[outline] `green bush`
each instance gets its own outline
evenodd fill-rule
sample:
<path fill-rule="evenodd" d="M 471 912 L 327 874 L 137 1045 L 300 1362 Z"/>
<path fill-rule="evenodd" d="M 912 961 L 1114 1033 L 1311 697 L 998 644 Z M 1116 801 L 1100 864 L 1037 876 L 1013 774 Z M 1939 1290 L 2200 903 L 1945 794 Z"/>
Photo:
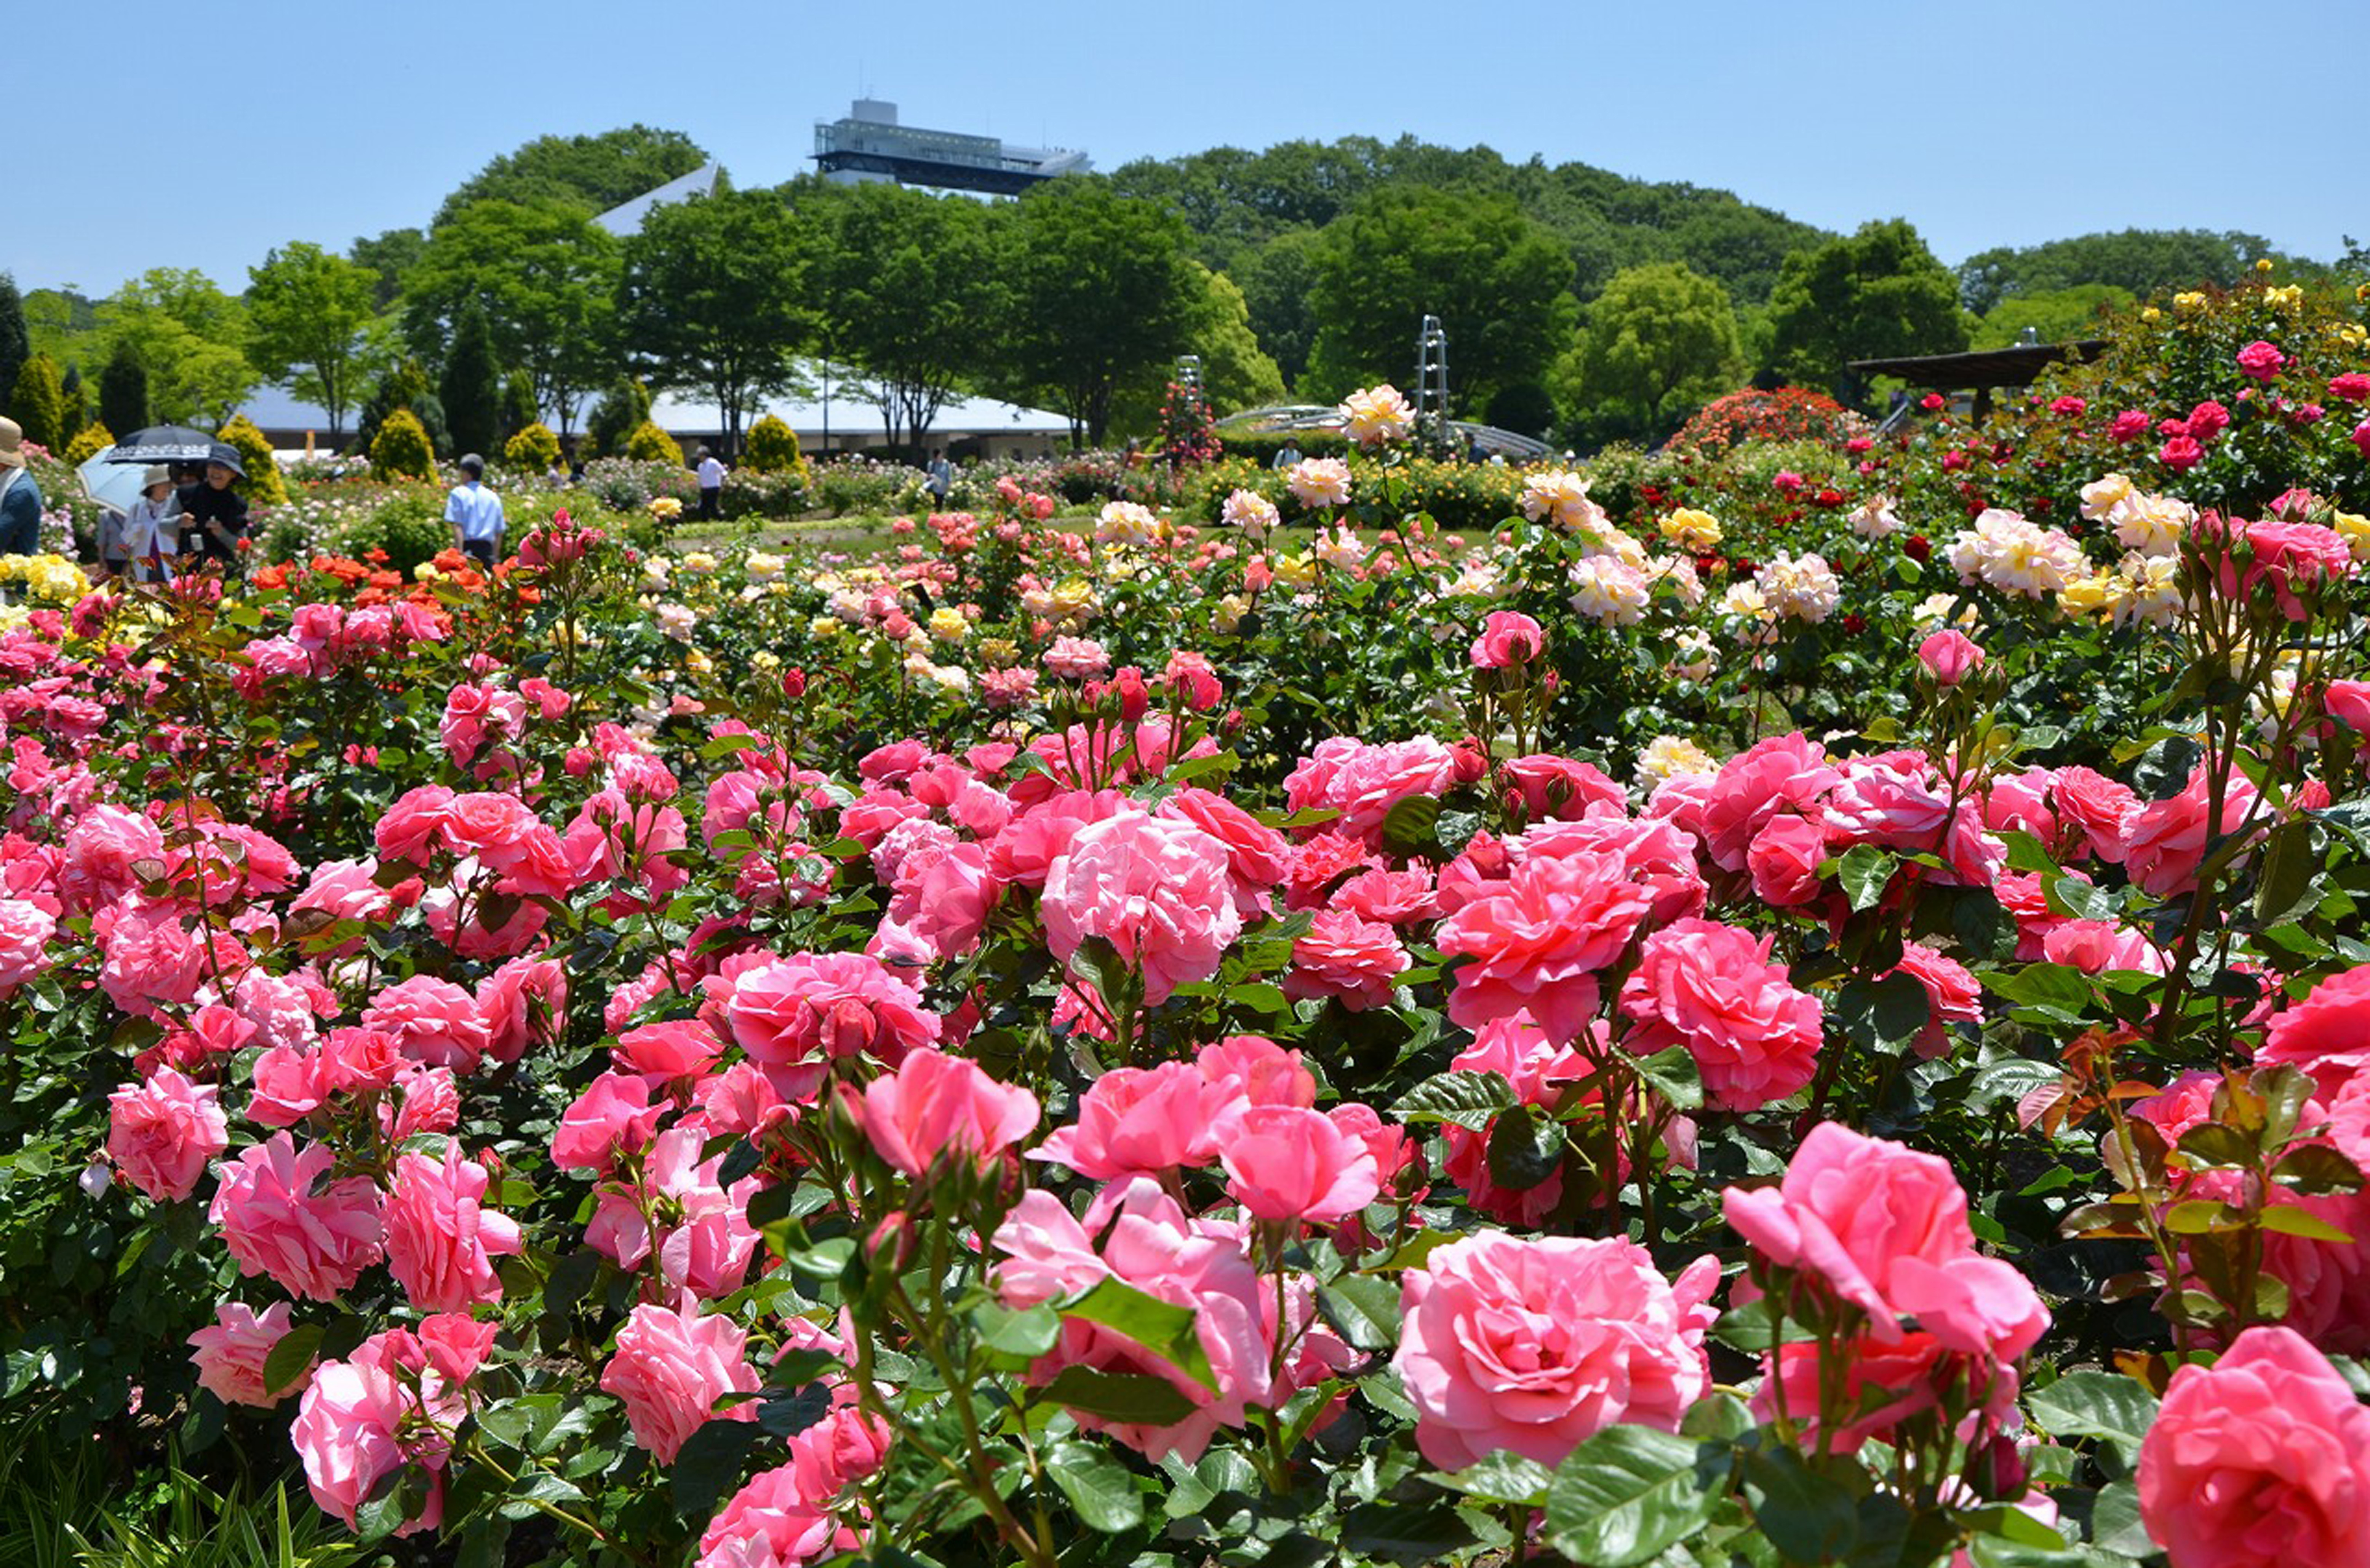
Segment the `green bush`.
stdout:
<path fill-rule="evenodd" d="M 62 444 L 59 432 L 63 418 L 63 392 L 56 364 L 46 354 L 35 353 L 24 362 L 6 406 L 20 427 L 27 441 L 55 451 Z"/>
<path fill-rule="evenodd" d="M 793 470 L 804 471 L 806 466 L 796 432 L 777 416 L 767 414 L 756 421 L 749 430 L 742 467 L 762 473 L 774 473 Z"/>
<path fill-rule="evenodd" d="M 63 457 L 68 465 L 78 467 L 115 442 L 115 438 L 104 422 L 88 424 L 68 443 Z"/>
<path fill-rule="evenodd" d="M 251 502 L 270 505 L 284 505 L 289 498 L 268 437 L 243 414 L 231 419 L 217 432 L 218 439 L 236 449 L 246 472 L 243 492 Z"/>
<path fill-rule="evenodd" d="M 649 416 L 651 401 L 648 389 L 629 376 L 623 376 L 604 389 L 599 401 L 586 420 L 584 437 L 587 457 L 621 455 L 629 436 Z"/>
<path fill-rule="evenodd" d="M 1276 454 L 1288 443 L 1297 448 L 1305 457 L 1344 456 L 1352 450 L 1351 444 L 1338 431 L 1314 430 L 1307 431 L 1242 433 L 1218 432 L 1224 455 L 1251 458 L 1263 464 L 1271 463 Z"/>
<path fill-rule="evenodd" d="M 646 419 L 627 435 L 624 455 L 632 460 L 645 462 L 672 461 L 680 465 L 683 459 L 682 447 L 678 442 L 652 421 Z"/>
<path fill-rule="evenodd" d="M 339 532 L 334 542 L 336 553 L 361 560 L 374 548 L 386 552 L 386 568 L 408 578 L 419 564 L 429 560 L 452 543 L 451 532 L 435 498 L 428 494 L 406 493 L 390 498 Z"/>
<path fill-rule="evenodd" d="M 558 437 L 546 424 L 537 421 L 527 424 L 509 439 L 502 449 L 505 463 L 521 470 L 539 473 L 546 470 L 559 459 L 560 448 Z"/>
<path fill-rule="evenodd" d="M 434 458 L 428 433 L 419 418 L 408 408 L 398 408 L 386 416 L 369 452 L 374 473 L 385 478 L 404 477 L 425 480 L 433 477 Z"/>

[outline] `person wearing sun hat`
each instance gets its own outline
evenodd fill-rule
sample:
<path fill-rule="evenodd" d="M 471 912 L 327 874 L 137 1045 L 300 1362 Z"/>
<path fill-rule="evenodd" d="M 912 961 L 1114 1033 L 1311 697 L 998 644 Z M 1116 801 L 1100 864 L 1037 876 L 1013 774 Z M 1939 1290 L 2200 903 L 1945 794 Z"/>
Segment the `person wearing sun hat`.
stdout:
<path fill-rule="evenodd" d="M 21 426 L 15 421 L 0 417 L 0 555 L 29 556 L 38 553 L 43 500 L 37 481 L 28 468 Z"/>
<path fill-rule="evenodd" d="M 236 447 L 218 442 L 211 447 L 203 478 L 178 490 L 183 554 L 196 557 L 201 563 L 219 563 L 225 575 L 236 573 L 239 568 L 238 547 L 248 523 L 247 503 L 232 487 L 234 481 L 246 476 Z"/>
<path fill-rule="evenodd" d="M 121 536 L 131 578 L 144 582 L 170 582 L 178 555 L 178 504 L 168 467 L 160 465 L 148 467 L 144 474 L 144 492 L 121 522 Z"/>

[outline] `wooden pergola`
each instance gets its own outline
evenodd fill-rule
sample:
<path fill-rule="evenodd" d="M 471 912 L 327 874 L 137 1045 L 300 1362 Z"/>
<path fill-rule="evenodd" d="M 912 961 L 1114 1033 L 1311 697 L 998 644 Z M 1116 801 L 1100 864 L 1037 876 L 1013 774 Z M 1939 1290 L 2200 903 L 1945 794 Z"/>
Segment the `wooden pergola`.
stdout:
<path fill-rule="evenodd" d="M 1990 411 L 1994 388 L 2030 386 L 2050 364 L 2065 362 L 2088 363 L 2106 349 L 2106 340 L 2086 340 L 2058 344 L 2031 344 L 1958 353 L 1850 362 L 1848 369 L 1864 377 L 1881 375 L 1899 377 L 1916 386 L 1946 393 L 1969 389 L 1973 395 L 1973 417 L 1979 421 Z"/>

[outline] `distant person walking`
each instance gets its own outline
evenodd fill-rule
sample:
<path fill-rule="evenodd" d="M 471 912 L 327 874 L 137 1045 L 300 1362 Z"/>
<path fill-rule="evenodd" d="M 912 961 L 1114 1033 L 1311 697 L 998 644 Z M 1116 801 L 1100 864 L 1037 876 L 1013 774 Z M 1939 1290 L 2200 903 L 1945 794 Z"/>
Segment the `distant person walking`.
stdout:
<path fill-rule="evenodd" d="M 14 421 L 0 417 L 0 555 L 30 556 L 38 552 L 43 501 L 38 483 L 28 469 L 21 426 Z"/>
<path fill-rule="evenodd" d="M 934 510 L 944 510 L 951 492 L 952 470 L 943 448 L 934 452 L 926 469 L 926 487 L 933 501 Z"/>
<path fill-rule="evenodd" d="M 445 519 L 454 529 L 455 545 L 466 554 L 489 570 L 500 557 L 506 519 L 500 496 L 481 483 L 484 466 L 482 457 L 474 453 L 464 455 L 457 464 L 465 478 L 449 492 Z"/>
<path fill-rule="evenodd" d="M 225 577 L 236 574 L 240 566 L 238 548 L 249 525 L 247 502 L 230 487 L 246 475 L 236 449 L 225 444 L 215 444 L 200 478 L 178 490 L 176 502 L 181 515 L 179 533 L 182 556 L 195 558 L 195 565 L 217 564 Z"/>
<path fill-rule="evenodd" d="M 1288 470 L 1303 461 L 1303 455 L 1295 442 L 1288 438 L 1276 452 L 1271 461 L 1271 469 L 1279 472 Z"/>
<path fill-rule="evenodd" d="M 708 447 L 702 445 L 697 452 L 696 472 L 699 498 L 696 519 L 708 521 L 721 521 L 720 494 L 728 470 Z"/>

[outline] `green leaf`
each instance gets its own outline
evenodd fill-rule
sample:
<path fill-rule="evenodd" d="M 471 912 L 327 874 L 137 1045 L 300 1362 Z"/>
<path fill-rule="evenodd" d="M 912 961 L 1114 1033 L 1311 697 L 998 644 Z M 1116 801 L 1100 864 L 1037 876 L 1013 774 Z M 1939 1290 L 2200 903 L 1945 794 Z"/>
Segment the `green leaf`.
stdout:
<path fill-rule="evenodd" d="M 2364 1185 L 2363 1172 L 2339 1150 L 2325 1145 L 2298 1145 L 2287 1150 L 2272 1168 L 2273 1181 L 2307 1195 L 2354 1193 Z"/>
<path fill-rule="evenodd" d="M 2253 907 L 2255 923 L 2265 927 L 2284 922 L 2320 896 L 2313 884 L 2319 857 L 2314 852 L 2314 831 L 2309 821 L 2290 819 L 2272 828 L 2264 840 Z"/>
<path fill-rule="evenodd" d="M 1050 1303 L 1041 1303 L 1018 1312 L 989 1303 L 974 1310 L 973 1317 L 982 1346 L 999 1355 L 1030 1360 L 1050 1352 L 1060 1339 L 1061 1317 Z"/>
<path fill-rule="evenodd" d="M 289 1330 L 274 1345 L 265 1359 L 263 1377 L 266 1392 L 276 1395 L 291 1387 L 313 1363 L 324 1337 L 324 1329 L 318 1324 L 300 1324 Z"/>
<path fill-rule="evenodd" d="M 2034 963 L 2015 970 L 1984 974 L 1984 983 L 1996 994 L 2014 1003 L 2050 1009 L 2065 1019 L 2077 1020 L 2093 1001 L 2092 986 L 2079 970 L 2050 963 Z"/>
<path fill-rule="evenodd" d="M 1040 1390 L 1042 1396 L 1066 1407 L 1105 1419 L 1133 1424 L 1171 1425 L 1190 1415 L 1197 1406 L 1165 1378 L 1138 1374 L 1115 1374 L 1075 1365 L 1064 1368 Z"/>
<path fill-rule="evenodd" d="M 1824 1563 L 1840 1557 L 1851 1550 L 1859 1537 L 1858 1504 L 1854 1493 L 1831 1477 L 1812 1470 L 1795 1450 L 1781 1448 L 1743 1454 L 1741 1477 L 1755 1524 L 1785 1558 L 1799 1563 Z"/>
<path fill-rule="evenodd" d="M 1554 1175 L 1560 1166 L 1565 1147 L 1564 1128 L 1547 1113 L 1527 1104 L 1517 1104 L 1500 1115 L 1492 1125 L 1487 1142 L 1488 1168 L 1492 1183 L 1514 1192 L 1536 1188 Z"/>
<path fill-rule="evenodd" d="M 1628 1568 L 1648 1561 L 1704 1528 L 1725 1487 L 1732 1450 L 1723 1444 L 1697 1442 L 1641 1426 L 1616 1425 L 1601 1430 L 1576 1447 L 1557 1469 L 1546 1500 L 1547 1538 L 1557 1551 L 1591 1568 Z"/>
<path fill-rule="evenodd" d="M 1923 984 L 1912 974 L 1896 972 L 1876 980 L 1856 979 L 1845 985 L 1835 997 L 1835 1015 L 1847 1036 L 1863 1048 L 1879 1055 L 1896 1056 L 1904 1053 L 1932 1018 L 1932 1002 Z"/>
<path fill-rule="evenodd" d="M 1196 1311 L 1156 1298 L 1114 1277 L 1106 1277 L 1074 1299 L 1058 1305 L 1061 1316 L 1078 1319 L 1110 1329 L 1167 1360 L 1188 1377 L 1214 1390 L 1218 1383 L 1196 1331 Z"/>
<path fill-rule="evenodd" d="M 1699 1066 L 1692 1053 L 1683 1045 L 1674 1045 L 1643 1058 L 1628 1058 L 1640 1078 L 1674 1109 L 1686 1113 L 1700 1109 L 1703 1103 L 1703 1087 Z"/>
<path fill-rule="evenodd" d="M 2305 1208 L 2288 1204 L 2272 1204 L 2261 1211 L 2260 1223 L 2264 1231 L 2337 1244 L 2349 1244 L 2355 1239 L 2353 1236 Z"/>
<path fill-rule="evenodd" d="M 1374 1274 L 1345 1274 L 1318 1287 L 1317 1302 L 1324 1316 L 1352 1347 L 1374 1352 L 1395 1347 L 1400 1337 L 1402 1320 L 1399 1285 Z"/>
<path fill-rule="evenodd" d="M 2121 1374 L 2077 1370 L 2026 1396 L 2027 1410 L 2034 1424 L 2054 1437 L 2102 1437 L 2128 1462 L 2135 1462 L 2141 1440 L 2155 1419 L 2158 1401 L 2137 1380 Z"/>
<path fill-rule="evenodd" d="M 1133 1529 L 1144 1523 L 1144 1498 L 1135 1478 L 1104 1446 L 1072 1438 L 1056 1444 L 1044 1456 L 1044 1466 L 1082 1522 L 1095 1531 L 1109 1533 Z"/>
<path fill-rule="evenodd" d="M 1392 1114 L 1402 1123 L 1448 1123 L 1477 1132 L 1485 1131 L 1493 1118 L 1519 1102 L 1510 1082 L 1499 1073 L 1454 1070 L 1434 1076 L 1415 1086 L 1392 1107 Z"/>
<path fill-rule="evenodd" d="M 1439 799 L 1426 795 L 1412 795 L 1395 801 L 1385 816 L 1380 836 L 1384 849 L 1399 858 L 1438 858 L 1439 845 L 1436 829 L 1443 807 Z"/>
<path fill-rule="evenodd" d="M 672 1471 L 673 1491 L 679 1513 L 686 1520 L 703 1523 L 739 1480 L 747 1453 L 762 1434 L 756 1423 L 713 1417 L 699 1427 L 684 1443 Z"/>
<path fill-rule="evenodd" d="M 1472 1500 L 1493 1505 L 1535 1508 L 1544 1506 L 1548 1490 L 1555 1479 L 1554 1470 L 1538 1461 L 1503 1450 L 1490 1454 L 1471 1466 L 1452 1473 L 1435 1473 L 1428 1479 Z"/>
<path fill-rule="evenodd" d="M 1858 845 L 1847 850 L 1836 862 L 1838 882 L 1847 894 L 1852 911 L 1867 910 L 1880 902 L 1901 863 L 1893 853 L 1872 845 Z"/>

